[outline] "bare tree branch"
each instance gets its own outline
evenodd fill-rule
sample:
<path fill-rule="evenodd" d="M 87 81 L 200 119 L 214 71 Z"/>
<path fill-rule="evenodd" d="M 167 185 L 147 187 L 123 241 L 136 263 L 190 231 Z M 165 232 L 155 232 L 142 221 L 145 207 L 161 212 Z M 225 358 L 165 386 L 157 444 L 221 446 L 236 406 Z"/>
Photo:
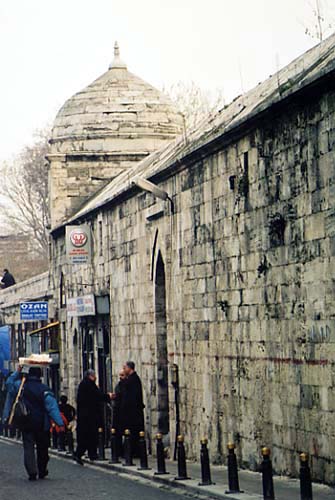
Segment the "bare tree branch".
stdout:
<path fill-rule="evenodd" d="M 335 22 L 334 18 L 335 12 L 334 4 L 326 0 L 308 0 L 306 3 L 308 8 L 306 10 L 309 17 L 299 22 L 301 23 L 305 30 L 305 34 L 312 38 L 318 40 L 319 43 L 334 30 Z"/>
<path fill-rule="evenodd" d="M 0 190 L 3 200 L 0 204 L 5 225 L 13 231 L 18 232 L 32 236 L 33 250 L 37 251 L 41 254 L 47 257 L 48 247 L 48 236 L 47 229 L 49 222 L 48 199 L 48 165 L 46 160 L 46 156 L 48 152 L 48 138 L 50 135 L 50 130 L 46 129 L 35 134 L 35 142 L 30 146 L 25 146 L 12 162 L 3 163 L 2 168 L 2 177 L 3 181 Z"/>
<path fill-rule="evenodd" d="M 198 126 L 205 118 L 210 116 L 224 107 L 225 103 L 223 91 L 219 89 L 214 92 L 206 91 L 197 86 L 193 81 L 189 83 L 180 81 L 168 88 L 163 89 L 170 97 L 184 117 L 186 130 L 191 130 Z"/>

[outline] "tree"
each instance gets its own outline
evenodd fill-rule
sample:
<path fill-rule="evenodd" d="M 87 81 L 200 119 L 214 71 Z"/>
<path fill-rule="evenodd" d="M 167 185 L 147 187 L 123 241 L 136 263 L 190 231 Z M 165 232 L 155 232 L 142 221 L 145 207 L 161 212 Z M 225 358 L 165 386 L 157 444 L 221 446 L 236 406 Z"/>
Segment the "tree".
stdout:
<path fill-rule="evenodd" d="M 25 146 L 11 162 L 4 162 L 2 166 L 2 182 L 0 188 L 2 199 L 0 206 L 5 225 L 10 232 L 17 232 L 31 236 L 32 249 L 46 257 L 48 253 L 48 235 L 47 228 L 49 224 L 48 193 L 48 164 L 46 158 L 49 146 L 48 141 L 51 131 L 47 128 L 34 134 L 34 143 L 30 146 Z"/>
<path fill-rule="evenodd" d="M 215 91 L 206 91 L 202 89 L 193 82 L 185 82 L 179 81 L 168 88 L 162 89 L 168 94 L 183 116 L 185 121 L 185 130 L 190 131 L 196 127 L 206 118 L 217 112 L 224 107 L 225 103 L 222 90 L 218 89 Z"/>
<path fill-rule="evenodd" d="M 305 34 L 309 36 L 314 39 L 316 39 L 320 42 L 333 30 L 334 24 L 332 13 L 330 6 L 327 0 L 312 0 L 307 2 L 311 13 L 309 21 L 304 21 Z"/>

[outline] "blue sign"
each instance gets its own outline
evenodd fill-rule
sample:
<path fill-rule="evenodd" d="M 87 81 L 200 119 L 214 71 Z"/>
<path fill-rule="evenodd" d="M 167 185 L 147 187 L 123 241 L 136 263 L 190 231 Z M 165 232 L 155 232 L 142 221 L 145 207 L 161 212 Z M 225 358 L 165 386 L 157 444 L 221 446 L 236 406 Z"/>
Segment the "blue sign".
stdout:
<path fill-rule="evenodd" d="M 8 366 L 10 359 L 10 330 L 9 326 L 3 326 L 1 327 L 0 328 L 0 370 L 2 374 L 7 375 L 9 370 L 8 371 Z"/>
<path fill-rule="evenodd" d="M 48 320 L 48 304 L 47 300 L 42 302 L 28 302 L 20 303 L 20 319 L 23 321 L 27 321 Z"/>

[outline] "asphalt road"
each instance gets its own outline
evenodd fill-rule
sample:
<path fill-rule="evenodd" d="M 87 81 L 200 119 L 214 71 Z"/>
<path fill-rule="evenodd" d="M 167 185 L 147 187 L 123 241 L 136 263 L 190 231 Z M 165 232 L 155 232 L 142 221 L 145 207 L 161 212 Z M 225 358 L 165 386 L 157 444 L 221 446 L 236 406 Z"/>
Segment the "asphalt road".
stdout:
<path fill-rule="evenodd" d="M 148 484 L 143 480 L 128 479 L 114 473 L 95 468 L 78 465 L 70 460 L 65 459 L 51 458 L 49 465 L 49 475 L 48 479 L 29 482 L 23 465 L 23 450 L 21 445 L 0 441 L 0 500 L 42 500 L 50 498 L 52 500 L 80 499 L 89 500 L 158 500 L 168 500 L 185 499 L 190 497 L 171 491 L 167 491 L 159 487 Z"/>

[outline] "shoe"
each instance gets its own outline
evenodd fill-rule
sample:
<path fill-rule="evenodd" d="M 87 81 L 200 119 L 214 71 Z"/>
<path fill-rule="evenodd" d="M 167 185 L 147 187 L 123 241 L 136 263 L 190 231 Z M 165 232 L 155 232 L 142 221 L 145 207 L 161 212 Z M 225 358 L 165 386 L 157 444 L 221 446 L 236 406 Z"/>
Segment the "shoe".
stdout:
<path fill-rule="evenodd" d="M 43 479 L 48 476 L 48 470 L 46 470 L 42 473 L 39 473 L 39 479 Z"/>
<path fill-rule="evenodd" d="M 90 462 L 91 461 L 95 461 L 99 459 L 98 455 L 93 456 L 89 457 Z"/>
<path fill-rule="evenodd" d="M 83 466 L 84 464 L 83 460 L 75 454 L 73 454 L 73 460 L 77 462 L 78 464 Z"/>
<path fill-rule="evenodd" d="M 37 478 L 37 474 L 30 474 L 28 479 L 30 480 L 28 481 L 35 481 Z"/>

